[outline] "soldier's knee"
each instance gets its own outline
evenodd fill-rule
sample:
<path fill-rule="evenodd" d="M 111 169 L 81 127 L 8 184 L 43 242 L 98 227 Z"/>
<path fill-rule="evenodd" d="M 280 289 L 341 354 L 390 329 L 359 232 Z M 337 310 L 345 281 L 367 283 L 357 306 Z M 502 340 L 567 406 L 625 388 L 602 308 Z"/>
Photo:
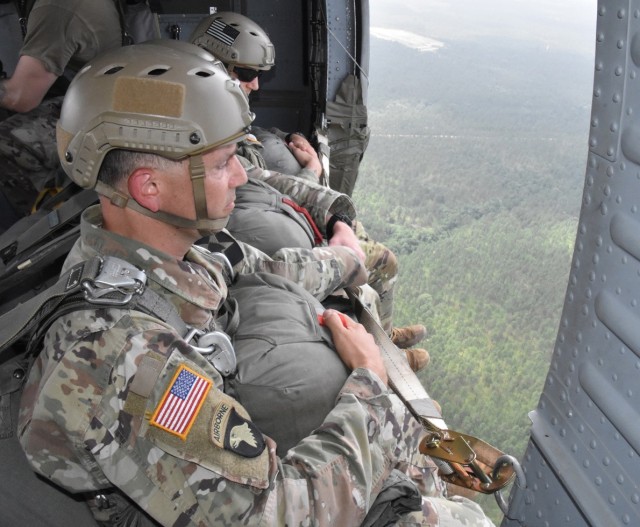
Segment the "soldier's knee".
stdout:
<path fill-rule="evenodd" d="M 398 262 L 397 258 L 393 252 L 382 244 L 380 243 L 374 242 L 370 248 L 365 251 L 366 255 L 365 264 L 366 268 L 372 272 L 376 272 L 387 279 L 388 279 L 398 274 Z"/>
<path fill-rule="evenodd" d="M 386 266 L 385 266 L 387 270 L 387 274 L 394 276 L 398 274 L 398 270 L 399 264 L 396 255 L 389 249 L 383 246 L 385 250 L 385 257 L 387 262 Z"/>

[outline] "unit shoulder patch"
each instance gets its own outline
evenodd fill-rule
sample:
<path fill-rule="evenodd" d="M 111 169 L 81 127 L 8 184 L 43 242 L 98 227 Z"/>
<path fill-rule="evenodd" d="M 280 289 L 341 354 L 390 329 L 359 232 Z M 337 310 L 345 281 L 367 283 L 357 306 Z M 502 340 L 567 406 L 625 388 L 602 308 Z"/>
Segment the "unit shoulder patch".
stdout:
<path fill-rule="evenodd" d="M 265 448 L 265 442 L 263 437 L 256 425 L 244 418 L 231 406 L 224 402 L 220 402 L 215 408 L 213 414 L 210 431 L 210 438 L 213 444 L 221 448 L 231 451 L 244 457 L 256 457 L 262 453 Z"/>

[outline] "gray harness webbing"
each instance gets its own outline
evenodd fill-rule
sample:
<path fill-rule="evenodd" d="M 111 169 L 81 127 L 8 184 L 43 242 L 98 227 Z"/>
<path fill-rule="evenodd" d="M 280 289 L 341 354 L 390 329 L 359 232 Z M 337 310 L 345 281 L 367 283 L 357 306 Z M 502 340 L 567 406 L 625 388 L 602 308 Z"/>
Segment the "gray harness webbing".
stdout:
<path fill-rule="evenodd" d="M 524 474 L 515 458 L 504 454 L 500 450 L 477 438 L 448 429 L 439 409 L 427 393 L 424 387 L 410 367 L 400 351 L 380 326 L 367 308 L 360 300 L 354 288 L 347 288 L 346 291 L 359 321 L 374 338 L 380 350 L 387 373 L 390 386 L 408 410 L 425 429 L 426 434 L 419 447 L 420 452 L 430 456 L 439 468 L 441 477 L 451 483 L 485 493 L 495 493 L 500 507 L 504 509 L 500 490 L 517 474 L 520 482 L 524 483 Z M 479 465 L 478 461 L 482 462 L 488 470 Z M 469 472 L 463 467 L 470 467 Z"/>
<path fill-rule="evenodd" d="M 95 257 L 87 261 L 78 264 L 62 275 L 56 283 L 40 294 L 17 306 L 11 311 L 0 317 L 0 349 L 10 345 L 22 336 L 34 330 L 41 335 L 44 326 L 54 313 L 56 318 L 72 309 L 77 310 L 84 306 L 94 308 L 100 305 L 131 305 L 132 302 L 142 310 L 150 300 L 152 305 L 164 314 L 168 314 L 161 304 L 153 305 L 154 299 L 149 298 L 151 291 L 144 295 L 136 294 L 142 291 L 147 278 L 144 274 L 136 276 L 131 275 L 132 266 L 126 265 L 128 269 L 124 270 L 123 262 L 116 258 L 105 258 Z"/>
<path fill-rule="evenodd" d="M 414 372 L 410 367 L 403 352 L 394 344 L 368 309 L 361 301 L 355 288 L 347 288 L 346 291 L 353 306 L 357 319 L 374 338 L 381 352 L 391 387 L 419 422 L 427 422 L 436 429 L 444 430 L 448 428 L 439 410 Z"/>
<path fill-rule="evenodd" d="M 129 309 L 143 312 L 161 320 L 175 329 L 178 334 L 188 342 L 197 337 L 197 345 L 192 347 L 206 357 L 222 375 L 229 375 L 235 370 L 236 360 L 232 345 L 228 336 L 220 331 L 204 332 L 190 327 L 182 320 L 174 306 L 166 299 L 146 286 L 146 274 L 127 262 L 115 257 L 95 257 L 76 265 L 63 274 L 57 282 L 45 291 L 14 308 L 0 317 L 0 350 L 4 350 L 23 336 L 29 335 L 28 353 L 33 351 L 53 322 L 61 316 L 72 311 L 95 308 L 102 306 L 125 306 Z"/>

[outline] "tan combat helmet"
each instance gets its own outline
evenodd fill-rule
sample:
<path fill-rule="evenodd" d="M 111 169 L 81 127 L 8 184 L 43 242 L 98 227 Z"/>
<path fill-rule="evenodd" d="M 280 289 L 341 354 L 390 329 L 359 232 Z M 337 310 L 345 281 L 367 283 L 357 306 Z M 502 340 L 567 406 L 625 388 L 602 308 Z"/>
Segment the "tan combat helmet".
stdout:
<path fill-rule="evenodd" d="M 254 116 L 249 109 L 248 102 L 237 81 L 232 80 L 221 65 L 207 53 L 188 43 L 177 44 L 170 41 L 159 41 L 119 48 L 96 57 L 76 75 L 66 93 L 57 127 L 58 152 L 63 169 L 72 180 L 83 188 L 93 188 L 117 205 L 126 206 L 170 224 L 186 228 L 196 228 L 202 232 L 217 231 L 226 224 L 226 220 L 208 220 L 204 190 L 202 154 L 216 147 L 238 142 L 246 137 Z M 144 208 L 129 197 L 98 180 L 98 172 L 106 154 L 115 148 L 158 155 L 175 160 L 189 159 L 198 220 L 191 220 L 159 211 L 155 213 Z"/>
<path fill-rule="evenodd" d="M 220 12 L 207 17 L 199 24 L 190 37 L 190 42 L 208 51 L 225 64 L 230 71 L 235 67 L 245 67 L 257 70 L 269 70 L 275 65 L 275 49 L 266 32 L 257 24 L 248 18 L 238 13 L 230 12 Z"/>

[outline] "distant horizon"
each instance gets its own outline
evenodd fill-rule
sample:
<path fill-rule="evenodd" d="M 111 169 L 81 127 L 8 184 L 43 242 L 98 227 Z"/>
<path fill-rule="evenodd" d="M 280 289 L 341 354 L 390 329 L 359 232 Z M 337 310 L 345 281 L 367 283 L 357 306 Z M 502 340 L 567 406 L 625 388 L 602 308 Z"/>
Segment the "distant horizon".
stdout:
<path fill-rule="evenodd" d="M 535 42 L 548 49 L 565 50 L 589 56 L 594 55 L 597 0 L 566 0 L 560 4 L 552 0 L 537 0 L 534 4 L 529 0 L 487 0 L 479 4 L 474 0 L 408 0 L 400 6 L 394 0 L 372 0 L 369 4 L 372 37 L 383 38 L 380 32 L 399 31 L 415 35 L 414 42 L 422 38 L 443 42 L 463 39 L 472 40 L 488 37 L 507 38 Z M 399 38 L 399 42 L 407 45 L 410 40 Z"/>
<path fill-rule="evenodd" d="M 436 51 L 444 46 L 444 42 L 416 34 L 405 30 L 376 27 L 371 27 L 370 30 L 371 37 L 394 42 L 399 43 L 409 48 L 424 52 L 427 51 Z"/>

